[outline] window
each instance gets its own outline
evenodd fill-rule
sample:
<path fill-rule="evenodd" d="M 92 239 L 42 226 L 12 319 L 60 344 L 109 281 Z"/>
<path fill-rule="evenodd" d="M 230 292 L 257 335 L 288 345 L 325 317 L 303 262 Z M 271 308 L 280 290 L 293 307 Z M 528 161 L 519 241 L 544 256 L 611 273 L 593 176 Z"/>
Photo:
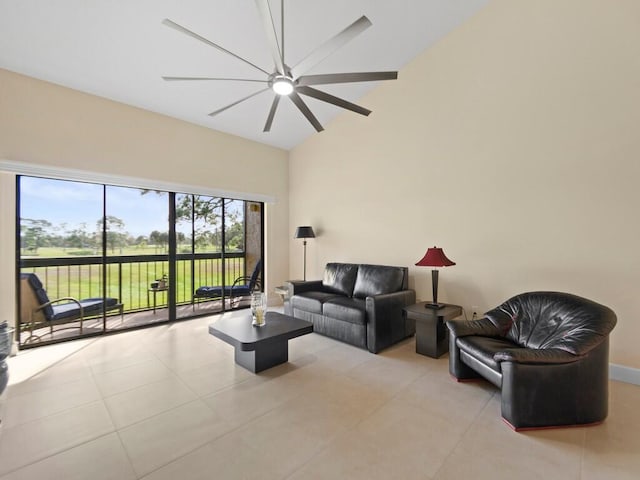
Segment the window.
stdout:
<path fill-rule="evenodd" d="M 229 288 L 236 279 L 250 277 L 263 254 L 263 203 L 207 196 L 22 176 L 18 178 L 17 201 L 20 228 L 17 257 L 20 280 L 18 288 L 20 295 L 20 346 L 29 346 L 219 312 L 248 305 L 248 297 L 241 295 L 231 295 Z M 208 296 L 195 294 L 200 287 L 210 287 Z"/>

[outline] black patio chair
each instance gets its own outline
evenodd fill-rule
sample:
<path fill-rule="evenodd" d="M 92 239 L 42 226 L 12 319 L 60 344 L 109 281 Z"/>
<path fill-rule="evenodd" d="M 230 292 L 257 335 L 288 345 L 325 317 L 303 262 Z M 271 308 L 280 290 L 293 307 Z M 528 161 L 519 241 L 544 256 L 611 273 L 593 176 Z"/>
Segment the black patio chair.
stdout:
<path fill-rule="evenodd" d="M 38 328 L 49 327 L 49 334 L 53 335 L 53 327 L 57 325 L 78 322 L 77 326 L 66 328 L 79 328 L 81 335 L 83 328 L 83 321 L 90 317 L 100 316 L 105 311 L 118 310 L 123 321 L 123 305 L 117 298 L 90 298 L 79 300 L 72 297 L 66 297 L 50 300 L 37 274 L 31 273 L 21 273 L 21 322 L 20 329 L 28 330 L 30 334 L 25 343 L 34 338 L 40 338 L 32 332 Z"/>
<path fill-rule="evenodd" d="M 225 286 L 202 286 L 197 289 L 194 295 L 194 306 L 197 300 L 204 299 L 218 299 L 223 297 L 228 298 L 231 302 L 235 299 L 242 297 L 249 296 L 252 292 L 261 290 L 260 276 L 262 268 L 262 259 L 258 259 L 251 276 L 243 276 L 237 277 L 231 285 Z"/>

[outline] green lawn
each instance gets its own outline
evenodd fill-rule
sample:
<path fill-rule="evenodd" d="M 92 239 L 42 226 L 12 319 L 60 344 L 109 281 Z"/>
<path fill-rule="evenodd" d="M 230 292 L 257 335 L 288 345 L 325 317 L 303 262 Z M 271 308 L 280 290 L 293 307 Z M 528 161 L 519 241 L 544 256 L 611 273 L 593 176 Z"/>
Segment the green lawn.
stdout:
<path fill-rule="evenodd" d="M 153 295 L 147 295 L 150 283 L 169 273 L 168 261 L 158 261 L 156 262 L 133 262 L 107 265 L 107 283 L 106 296 L 118 298 L 124 305 L 125 311 L 149 308 L 148 298 L 153 303 Z M 35 272 L 44 285 L 50 298 L 73 297 L 79 299 L 102 296 L 102 265 L 88 265 L 24 268 L 23 272 Z M 181 260 L 177 262 L 175 287 L 177 303 L 190 303 L 194 290 L 203 285 L 222 285 L 222 259 L 195 260 L 195 284 L 191 285 L 191 260 Z M 235 278 L 244 275 L 244 258 L 228 258 L 226 266 L 226 284 L 232 284 Z M 45 253 L 47 257 L 70 256 L 60 254 L 63 249 L 41 248 L 42 259 Z M 157 303 L 166 302 L 167 295 L 157 294 Z M 122 255 L 143 255 L 142 250 L 133 250 Z M 148 247 L 147 254 L 156 254 L 154 247 Z M 95 260 L 99 262 L 99 257 Z"/>

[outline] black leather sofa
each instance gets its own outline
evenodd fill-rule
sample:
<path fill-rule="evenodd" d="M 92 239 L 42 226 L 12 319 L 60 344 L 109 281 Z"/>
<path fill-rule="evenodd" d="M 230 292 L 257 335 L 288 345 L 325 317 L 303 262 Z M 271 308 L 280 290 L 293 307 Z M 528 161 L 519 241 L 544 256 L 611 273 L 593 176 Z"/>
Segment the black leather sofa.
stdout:
<path fill-rule="evenodd" d="M 403 307 L 415 303 L 415 291 L 408 288 L 408 267 L 402 267 L 339 263 L 327 263 L 322 280 L 286 282 L 287 292 L 285 303 L 286 314 L 312 322 L 316 332 L 368 350 L 374 354 L 415 333 L 415 322 L 404 315 Z"/>
<path fill-rule="evenodd" d="M 483 377 L 501 389 L 501 409 L 503 419 L 515 430 L 550 427 L 594 424 L 602 422 L 608 414 L 608 362 L 609 334 L 616 324 L 616 315 L 611 309 L 587 299 L 566 293 L 552 292 L 530 292 L 515 296 L 476 321 L 450 321 L 446 323 L 451 333 L 449 365 L 451 375 L 460 380 Z"/>

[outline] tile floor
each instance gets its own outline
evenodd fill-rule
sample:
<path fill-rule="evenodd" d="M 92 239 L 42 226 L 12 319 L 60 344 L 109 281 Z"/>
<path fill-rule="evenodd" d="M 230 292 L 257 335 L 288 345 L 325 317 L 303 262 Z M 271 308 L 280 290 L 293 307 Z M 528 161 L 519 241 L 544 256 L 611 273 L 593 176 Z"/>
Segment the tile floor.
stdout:
<path fill-rule="evenodd" d="M 79 329 L 79 321 L 58 325 L 51 331 L 49 326 L 33 330 L 34 337 L 30 337 L 29 331 L 23 331 L 21 341 L 25 344 L 44 342 L 48 342 L 52 340 L 56 340 L 87 337 L 97 333 L 102 333 L 105 329 L 102 318 L 84 320 L 82 334 Z M 165 306 L 158 305 L 155 311 L 151 310 L 124 313 L 122 317 L 117 313 L 106 317 L 106 331 L 124 330 L 141 326 L 145 326 L 167 321 L 169 317 L 168 310 Z M 195 305 L 182 305 L 177 307 L 176 314 L 178 319 L 199 315 L 208 314 L 212 315 L 222 312 L 222 301 L 213 300 L 199 302 Z M 247 300 L 241 298 L 231 304 L 227 303 L 227 310 L 247 306 Z"/>
<path fill-rule="evenodd" d="M 207 327 L 213 318 L 200 319 L 100 338 L 82 340 L 25 351 L 10 360 L 11 384 L 3 399 L 3 427 L 0 433 L 0 480 L 55 478 L 74 479 L 181 479 L 431 479 L 640 479 L 640 386 L 610 382 L 610 414 L 603 426 L 515 433 L 500 420 L 499 392 L 483 382 L 458 384 L 449 377 L 446 356 L 437 360 L 415 354 L 413 338 L 377 355 L 313 334 L 290 341 L 290 362 L 256 376 L 233 364 L 233 348 L 208 334 Z M 244 311 L 226 315 L 247 315 Z"/>

